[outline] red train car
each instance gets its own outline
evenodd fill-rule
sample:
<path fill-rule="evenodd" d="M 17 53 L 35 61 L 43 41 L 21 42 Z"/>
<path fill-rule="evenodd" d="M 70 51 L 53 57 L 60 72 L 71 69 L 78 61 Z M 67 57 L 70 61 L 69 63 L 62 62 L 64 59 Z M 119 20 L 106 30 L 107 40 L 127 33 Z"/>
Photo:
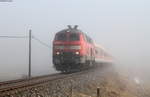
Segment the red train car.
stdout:
<path fill-rule="evenodd" d="M 79 71 L 83 69 L 88 68 L 95 65 L 95 63 L 100 62 L 105 62 L 97 59 L 103 58 L 101 57 L 103 56 L 99 53 L 99 49 L 101 49 L 94 44 L 92 39 L 80 30 L 77 29 L 77 27 L 76 25 L 73 29 L 71 26 L 68 26 L 68 29 L 65 29 L 59 32 L 57 32 L 53 41 L 53 62 L 55 69 L 62 72 Z M 106 58 L 106 52 L 104 58 Z M 107 62 L 106 59 L 105 61 Z"/>

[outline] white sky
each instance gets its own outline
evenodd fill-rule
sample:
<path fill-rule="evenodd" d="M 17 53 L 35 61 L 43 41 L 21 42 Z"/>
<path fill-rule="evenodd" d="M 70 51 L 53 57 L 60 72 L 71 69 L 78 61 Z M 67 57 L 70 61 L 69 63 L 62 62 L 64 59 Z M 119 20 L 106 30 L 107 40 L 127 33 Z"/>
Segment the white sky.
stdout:
<path fill-rule="evenodd" d="M 13 0 L 13 2 L 3 3 L 5 2 L 0 2 L 0 35 L 28 35 L 28 29 L 33 29 L 33 34 L 39 38 L 46 43 L 51 45 L 51 43 L 55 33 L 60 30 L 65 28 L 69 24 L 73 25 L 77 24 L 82 31 L 88 33 L 96 42 L 101 44 L 108 49 L 111 54 L 117 58 L 121 64 L 118 64 L 122 67 L 135 68 L 135 69 L 148 72 L 149 68 L 150 48 L 149 41 L 150 43 L 150 5 L 150 0 L 23 0 Z M 28 55 L 28 43 L 27 39 L 0 39 L 0 79 L 8 78 L 10 76 L 18 75 L 27 73 Z M 50 73 L 54 71 L 51 64 L 51 50 L 41 45 L 37 42 L 33 40 L 33 75 L 43 74 Z"/>

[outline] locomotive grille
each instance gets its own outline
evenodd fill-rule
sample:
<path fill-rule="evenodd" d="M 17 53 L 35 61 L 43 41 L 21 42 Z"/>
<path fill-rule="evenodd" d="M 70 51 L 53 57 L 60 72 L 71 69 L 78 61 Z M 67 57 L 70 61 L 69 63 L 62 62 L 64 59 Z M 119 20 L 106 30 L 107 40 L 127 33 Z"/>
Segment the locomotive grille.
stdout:
<path fill-rule="evenodd" d="M 75 52 L 63 52 L 61 56 L 61 60 L 65 61 L 69 61 L 68 62 L 72 60 L 74 60 L 74 58 L 78 57 L 73 53 Z"/>
<path fill-rule="evenodd" d="M 62 57 L 66 58 L 70 58 L 74 56 L 73 52 L 63 52 Z"/>

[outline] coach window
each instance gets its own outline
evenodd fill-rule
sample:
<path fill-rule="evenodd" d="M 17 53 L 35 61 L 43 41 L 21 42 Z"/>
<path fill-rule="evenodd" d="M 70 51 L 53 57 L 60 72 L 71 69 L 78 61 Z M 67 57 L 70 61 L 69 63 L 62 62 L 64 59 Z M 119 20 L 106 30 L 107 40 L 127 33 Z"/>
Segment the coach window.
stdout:
<path fill-rule="evenodd" d="M 57 33 L 55 40 L 60 41 L 66 41 L 67 39 L 67 35 L 64 33 L 59 33 L 58 35 Z"/>
<path fill-rule="evenodd" d="M 98 54 L 98 52 L 99 51 L 95 50 L 95 53 Z"/>
<path fill-rule="evenodd" d="M 103 56 L 104 56 L 103 50 L 100 50 L 100 55 Z"/>
<path fill-rule="evenodd" d="M 69 39 L 71 41 L 79 41 L 80 38 L 78 33 L 71 33 Z"/>

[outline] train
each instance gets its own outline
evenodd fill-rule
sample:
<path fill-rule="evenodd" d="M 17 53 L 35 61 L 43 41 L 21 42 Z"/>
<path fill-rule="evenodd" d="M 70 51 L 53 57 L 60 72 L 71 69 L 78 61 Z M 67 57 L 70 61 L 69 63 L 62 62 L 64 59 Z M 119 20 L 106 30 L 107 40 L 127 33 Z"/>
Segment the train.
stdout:
<path fill-rule="evenodd" d="M 69 24 L 67 29 L 64 29 L 56 33 L 53 42 L 53 54 L 52 58 L 54 66 L 56 70 L 61 72 L 63 73 L 67 73 L 77 71 L 79 71 L 94 67 L 95 66 L 98 64 L 105 63 L 111 63 L 112 61 L 112 56 L 106 52 L 106 50 L 101 46 L 97 44 L 85 33 L 78 29 L 78 26 L 76 25 L 73 27 L 70 25 Z"/>

